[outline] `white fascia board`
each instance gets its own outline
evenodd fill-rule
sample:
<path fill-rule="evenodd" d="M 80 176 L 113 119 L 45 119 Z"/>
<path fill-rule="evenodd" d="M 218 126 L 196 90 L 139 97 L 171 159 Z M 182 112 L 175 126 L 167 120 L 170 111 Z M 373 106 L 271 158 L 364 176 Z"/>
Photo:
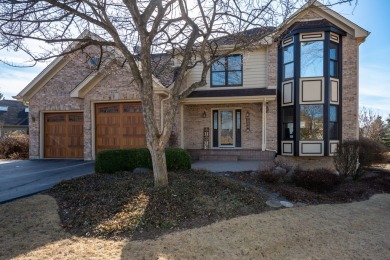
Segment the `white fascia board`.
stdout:
<path fill-rule="evenodd" d="M 355 34 L 353 35 L 357 38 L 366 37 L 370 34 L 370 32 L 364 29 L 338 13 L 331 9 L 326 6 L 323 5 L 317 1 L 313 4 L 321 10 L 325 12 L 336 19 L 343 23 L 354 30 Z"/>
<path fill-rule="evenodd" d="M 299 17 L 304 16 L 305 12 L 312 8 L 312 11 L 325 18 L 336 25 L 340 27 L 346 31 L 350 33 L 356 38 L 363 38 L 363 41 L 371 33 L 366 30 L 352 22 L 343 16 L 328 7 L 317 1 L 310 1 L 304 5 L 294 13 L 284 22 L 278 27 L 274 35 L 274 37 L 284 32 L 285 28 L 286 28 L 295 22 Z"/>

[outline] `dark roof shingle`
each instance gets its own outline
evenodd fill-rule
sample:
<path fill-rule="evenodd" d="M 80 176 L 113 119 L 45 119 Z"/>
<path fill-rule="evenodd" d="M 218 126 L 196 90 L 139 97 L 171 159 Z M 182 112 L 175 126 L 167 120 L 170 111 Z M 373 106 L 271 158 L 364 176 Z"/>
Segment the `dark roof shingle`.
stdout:
<path fill-rule="evenodd" d="M 0 107 L 7 107 L 7 111 L 0 111 L 0 124 L 9 125 L 28 125 L 28 112 L 24 112 L 26 107 L 22 102 L 14 100 L 0 100 Z"/>

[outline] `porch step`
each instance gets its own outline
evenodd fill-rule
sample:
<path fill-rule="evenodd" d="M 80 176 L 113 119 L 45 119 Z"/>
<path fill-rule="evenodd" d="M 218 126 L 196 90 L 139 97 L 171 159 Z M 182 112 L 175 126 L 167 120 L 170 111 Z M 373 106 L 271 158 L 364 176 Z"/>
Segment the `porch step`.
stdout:
<path fill-rule="evenodd" d="M 199 158 L 200 161 L 237 161 L 239 160 L 239 156 L 237 155 L 200 155 Z"/>

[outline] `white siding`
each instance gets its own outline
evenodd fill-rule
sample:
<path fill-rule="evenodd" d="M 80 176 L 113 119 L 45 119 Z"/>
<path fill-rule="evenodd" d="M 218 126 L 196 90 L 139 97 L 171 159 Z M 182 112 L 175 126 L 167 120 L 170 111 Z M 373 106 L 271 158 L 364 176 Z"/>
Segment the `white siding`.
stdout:
<path fill-rule="evenodd" d="M 266 48 L 261 48 L 250 51 L 236 52 L 243 55 L 243 86 L 233 87 L 228 87 L 228 89 L 239 88 L 263 88 L 267 87 L 267 67 Z M 199 80 L 201 76 L 202 69 L 202 65 L 198 65 L 189 72 L 187 84 L 191 84 Z M 215 87 L 210 88 L 210 71 L 207 76 L 207 85 L 198 90 L 214 89 L 212 90 L 221 89 L 226 89 L 227 87 Z"/>

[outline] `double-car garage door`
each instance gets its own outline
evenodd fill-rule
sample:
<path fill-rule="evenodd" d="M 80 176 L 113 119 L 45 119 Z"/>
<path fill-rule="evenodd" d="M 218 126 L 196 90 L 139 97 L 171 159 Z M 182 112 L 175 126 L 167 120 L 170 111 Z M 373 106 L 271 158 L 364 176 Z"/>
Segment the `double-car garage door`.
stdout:
<path fill-rule="evenodd" d="M 100 103 L 95 105 L 95 142 L 96 152 L 104 150 L 146 147 L 146 142 L 141 103 Z M 44 154 L 45 158 L 83 158 L 84 148 L 84 135 L 83 131 L 84 127 L 83 113 L 47 113 L 45 116 L 45 135 Z"/>

